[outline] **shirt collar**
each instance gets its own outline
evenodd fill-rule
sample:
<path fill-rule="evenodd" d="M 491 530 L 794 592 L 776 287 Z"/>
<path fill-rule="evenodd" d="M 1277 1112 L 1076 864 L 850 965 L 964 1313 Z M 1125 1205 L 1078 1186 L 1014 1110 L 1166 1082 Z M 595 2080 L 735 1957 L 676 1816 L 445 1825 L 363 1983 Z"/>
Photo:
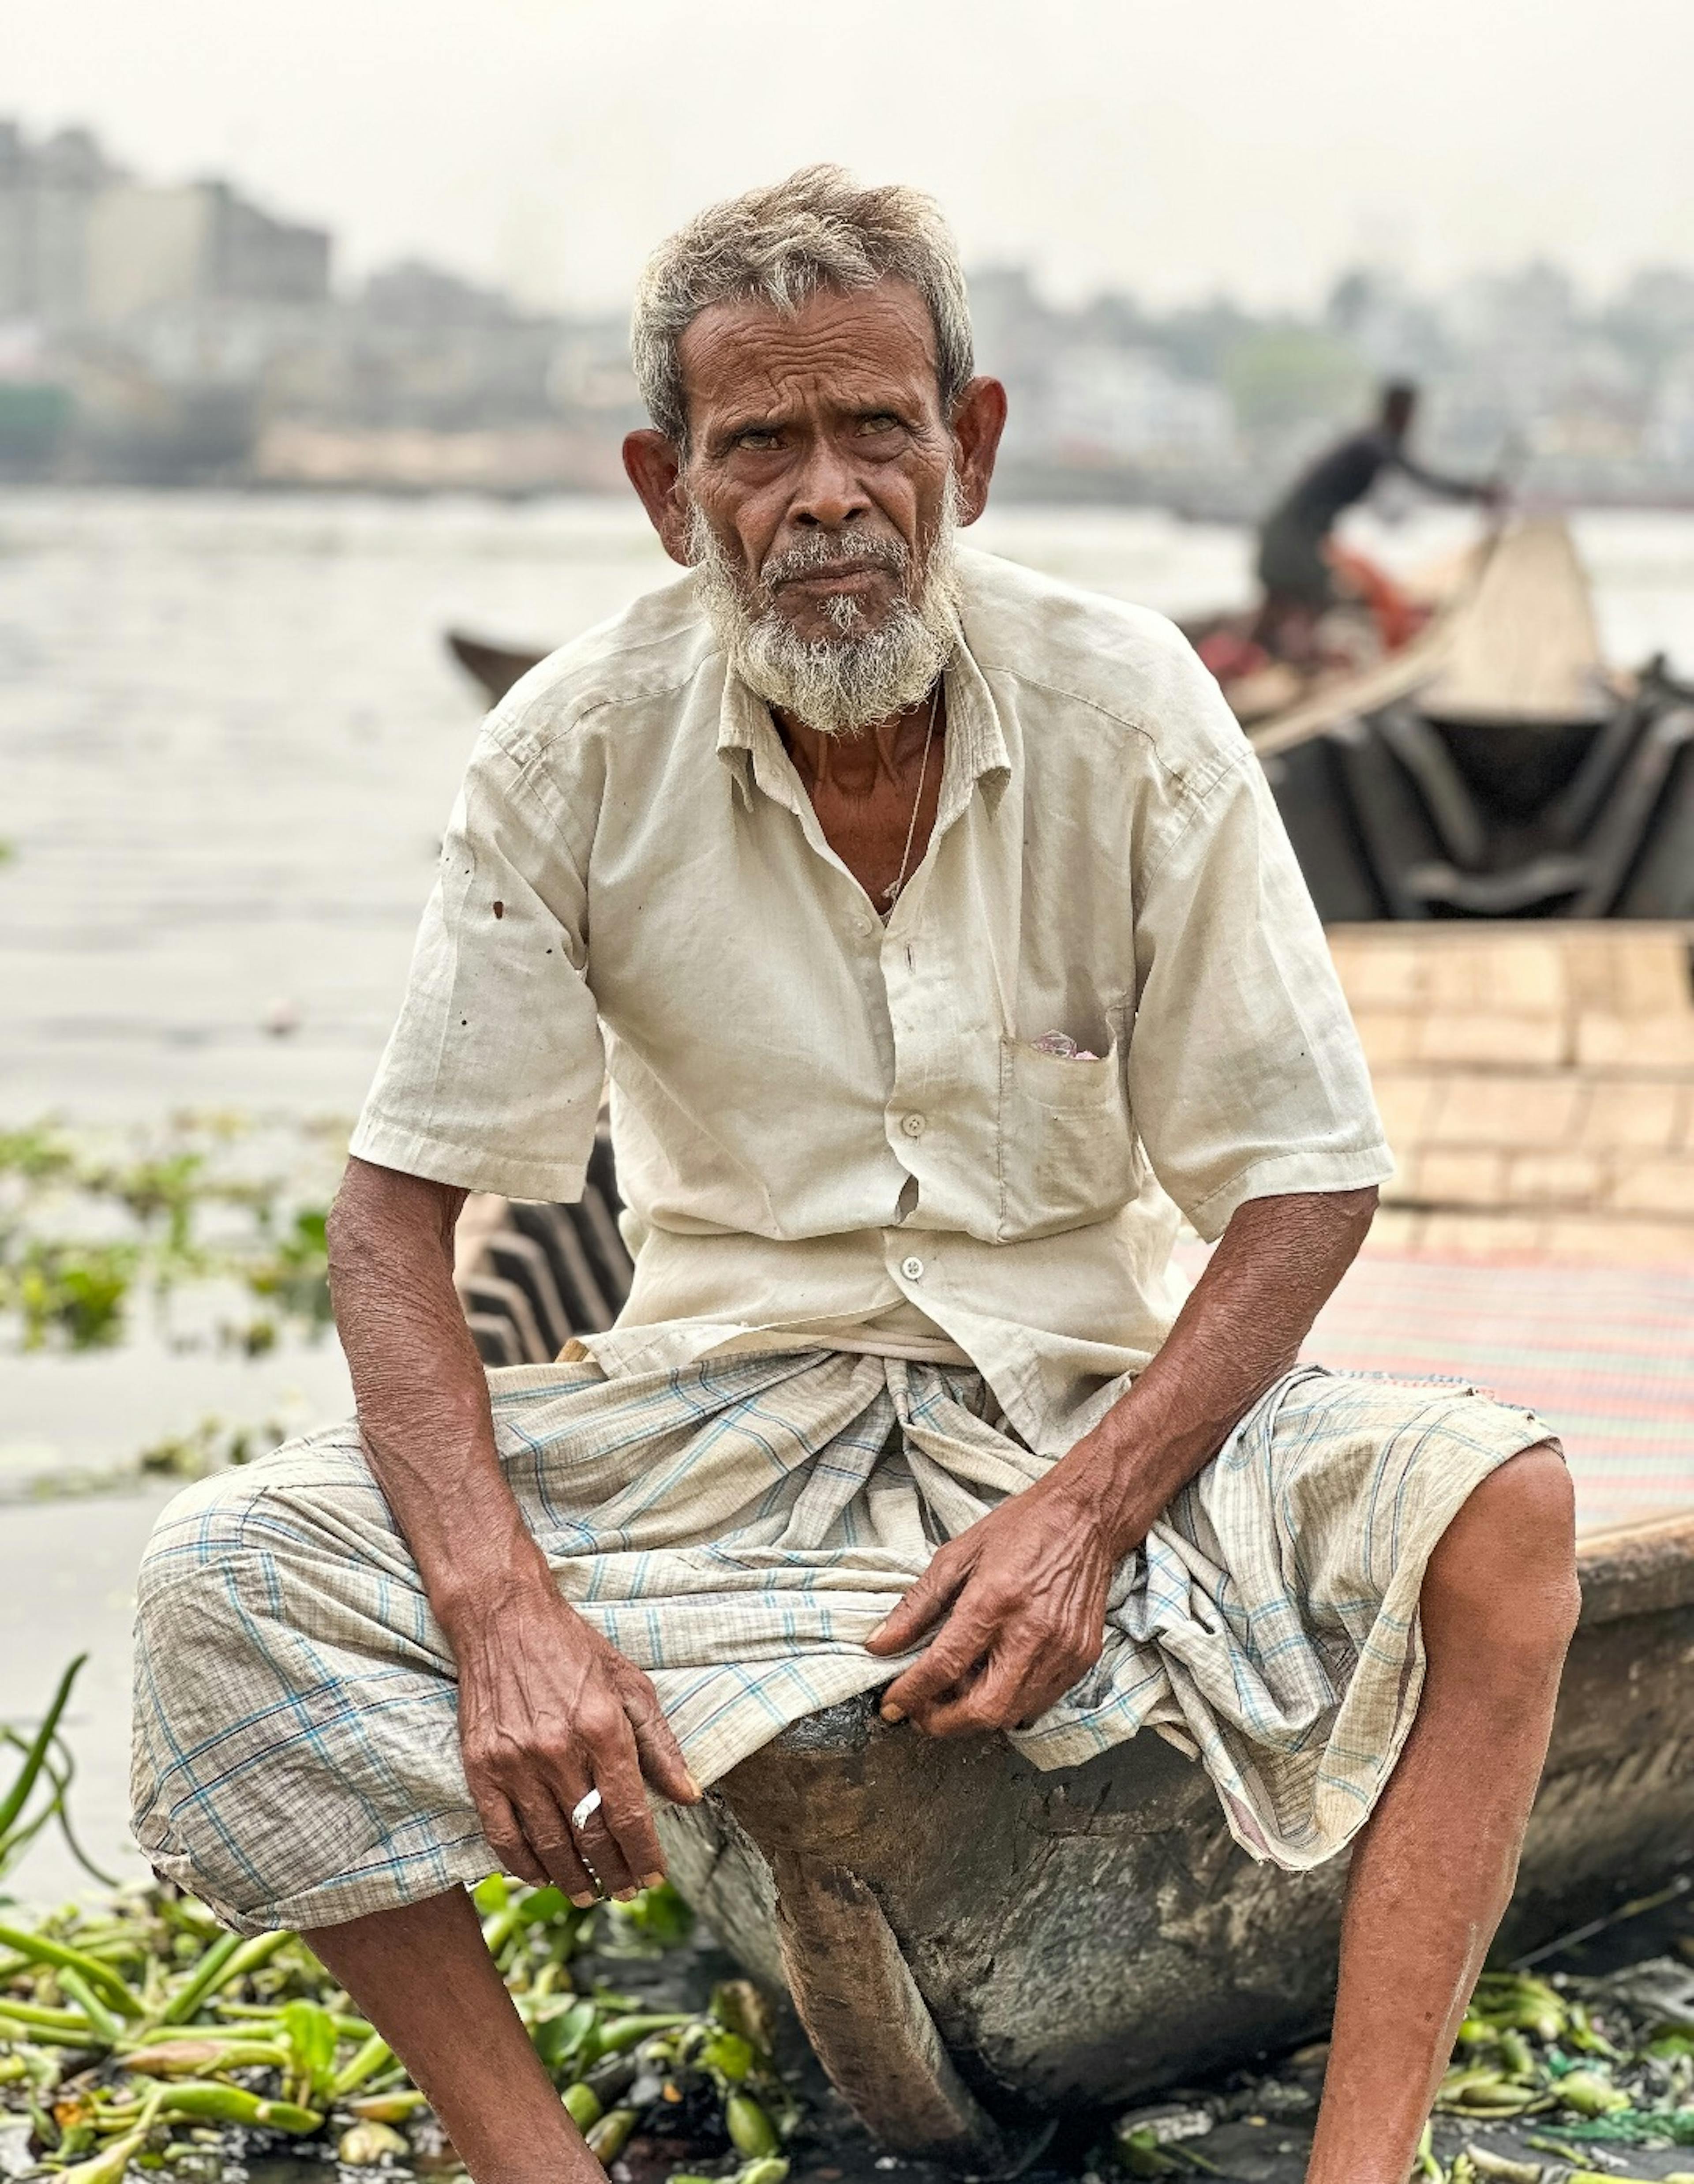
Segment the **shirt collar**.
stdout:
<path fill-rule="evenodd" d="M 1008 748 L 991 692 L 962 638 L 945 670 L 947 733 L 937 832 L 958 815 L 979 785 L 991 816 L 1012 773 Z M 794 810 L 795 777 L 767 705 L 731 670 L 725 676 L 717 747 L 744 805 L 750 809 L 754 783 L 773 799 Z"/>

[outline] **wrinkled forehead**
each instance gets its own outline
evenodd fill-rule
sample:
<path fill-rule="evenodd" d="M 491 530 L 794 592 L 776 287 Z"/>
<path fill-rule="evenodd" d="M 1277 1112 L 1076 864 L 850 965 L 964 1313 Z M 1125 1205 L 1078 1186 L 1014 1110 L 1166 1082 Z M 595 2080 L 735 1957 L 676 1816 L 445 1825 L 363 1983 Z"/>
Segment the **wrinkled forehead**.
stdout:
<path fill-rule="evenodd" d="M 744 415 L 748 419 L 817 406 L 854 410 L 890 404 L 939 412 L 939 368 L 934 329 L 928 306 L 917 289 L 905 282 L 888 278 L 862 290 L 818 289 L 794 311 L 783 310 L 762 299 L 745 298 L 710 304 L 692 320 L 679 339 L 677 354 L 692 426 Z"/>

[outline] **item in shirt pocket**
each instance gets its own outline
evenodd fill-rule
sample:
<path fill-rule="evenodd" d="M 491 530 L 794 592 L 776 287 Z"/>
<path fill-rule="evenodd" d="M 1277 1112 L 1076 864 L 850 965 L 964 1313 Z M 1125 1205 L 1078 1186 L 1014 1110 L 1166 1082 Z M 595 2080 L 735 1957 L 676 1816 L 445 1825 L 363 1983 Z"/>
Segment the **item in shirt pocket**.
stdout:
<path fill-rule="evenodd" d="M 1074 1039 L 1062 1031 L 1054 1030 L 1046 1033 L 1031 1043 L 1034 1050 L 1061 1060 L 1083 1061 L 1095 1061 L 1102 1058 L 1091 1050 L 1079 1047 Z"/>
<path fill-rule="evenodd" d="M 1117 1024 L 1110 1022 L 1097 1050 L 1084 1051 L 1069 1034 L 1057 1034 L 1072 1050 L 1055 1050 L 1052 1034 L 1034 1041 L 1003 1041 L 998 1124 L 998 1175 L 1001 1210 L 997 1241 L 1023 1240 L 1110 1218 L 1134 1195 L 1141 1182 L 1135 1133 L 1128 1106 Z"/>

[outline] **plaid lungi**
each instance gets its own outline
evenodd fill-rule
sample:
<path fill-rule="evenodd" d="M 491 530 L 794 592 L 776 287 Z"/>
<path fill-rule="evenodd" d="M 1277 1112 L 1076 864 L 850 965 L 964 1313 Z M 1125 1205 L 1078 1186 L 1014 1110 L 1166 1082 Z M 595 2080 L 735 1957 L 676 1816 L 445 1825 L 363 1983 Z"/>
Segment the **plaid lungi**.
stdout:
<path fill-rule="evenodd" d="M 861 1643 L 922 1570 L 935 1547 L 1049 1468 L 1015 1437 L 974 1370 L 819 1351 L 705 1360 L 684 1369 L 610 1379 L 590 1363 L 491 1371 L 497 1441 L 507 1478 L 566 1598 L 652 1679 L 697 1778 L 707 1784 L 802 1715 L 889 1681 L 898 1669 Z M 351 1424 L 297 1440 L 262 1461 L 189 1487 L 160 1516 L 140 1578 L 133 1779 L 136 1833 L 148 1858 L 242 1930 L 332 1924 L 481 1879 L 492 1867 L 459 1760 L 454 1660 Z M 1045 1769 L 1071 1765 L 1152 1728 L 1206 1766 L 1236 1838 L 1257 1856 L 1300 1869 L 1342 1848 L 1371 1811 L 1408 1732 L 1423 1680 L 1417 1602 L 1428 1557 L 1467 1495 L 1499 1462 L 1551 1435 L 1539 1420 L 1455 1385 L 1413 1385 L 1302 1367 L 1260 1402 L 1117 1572 L 1101 1661 L 1013 1744 Z"/>

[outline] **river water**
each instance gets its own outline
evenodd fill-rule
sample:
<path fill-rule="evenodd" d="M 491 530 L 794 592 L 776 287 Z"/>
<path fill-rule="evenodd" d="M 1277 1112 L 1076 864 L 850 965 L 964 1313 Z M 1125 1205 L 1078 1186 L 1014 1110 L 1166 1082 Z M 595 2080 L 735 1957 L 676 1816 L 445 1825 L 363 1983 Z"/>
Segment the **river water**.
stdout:
<path fill-rule="evenodd" d="M 0 836 L 12 852 L 0 870 L 0 1116 L 132 1117 L 183 1106 L 349 1113 L 356 1108 L 393 1011 L 444 819 L 476 723 L 476 697 L 441 644 L 449 623 L 517 643 L 562 642 L 666 577 L 668 566 L 632 500 L 477 501 L 18 492 L 0 501 Z M 985 519 L 975 540 L 1076 581 L 1178 613 L 1245 596 L 1249 554 L 1244 534 L 1145 511 L 1013 510 Z M 1666 647 L 1694 670 L 1694 518 L 1608 514 L 1578 521 L 1610 650 L 1624 665 Z M 1369 542 L 1403 564 L 1452 543 L 1468 519 L 1435 512 Z"/>

